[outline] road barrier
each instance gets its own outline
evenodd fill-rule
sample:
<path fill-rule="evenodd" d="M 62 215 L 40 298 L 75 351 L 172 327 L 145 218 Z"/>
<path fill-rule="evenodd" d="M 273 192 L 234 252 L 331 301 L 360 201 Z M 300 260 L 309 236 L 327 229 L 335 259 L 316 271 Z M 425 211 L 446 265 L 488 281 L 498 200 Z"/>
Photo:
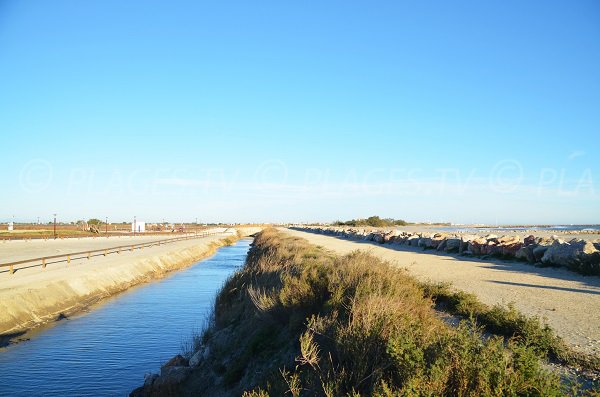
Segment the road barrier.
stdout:
<path fill-rule="evenodd" d="M 0 268 L 4 268 L 8 267 L 11 275 L 17 270 L 15 267 L 20 265 L 32 263 L 39 263 L 30 267 L 41 266 L 44 270 L 49 260 L 57 260 L 51 263 L 63 262 L 65 261 L 69 264 L 72 259 L 76 259 L 85 258 L 89 259 L 94 256 L 106 255 L 113 253 L 119 254 L 123 251 L 129 250 L 133 252 L 136 249 L 141 249 L 174 242 L 206 237 L 208 236 L 227 233 L 220 230 L 220 232 L 202 232 L 192 235 L 188 235 L 181 237 L 159 240 L 148 242 L 99 249 L 68 253 L 64 254 L 40 257 L 0 264 Z"/>

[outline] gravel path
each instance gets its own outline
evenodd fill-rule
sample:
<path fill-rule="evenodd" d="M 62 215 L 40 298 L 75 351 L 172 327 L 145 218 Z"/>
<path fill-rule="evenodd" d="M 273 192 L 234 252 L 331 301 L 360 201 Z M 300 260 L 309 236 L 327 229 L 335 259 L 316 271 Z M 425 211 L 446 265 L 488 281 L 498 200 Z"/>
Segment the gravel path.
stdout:
<path fill-rule="evenodd" d="M 516 308 L 525 314 L 538 316 L 543 319 L 568 343 L 575 349 L 589 354 L 600 355 L 600 277 L 579 275 L 564 269 L 550 268 L 538 268 L 524 263 L 505 261 L 468 259 L 460 258 L 447 254 L 423 253 L 420 249 L 396 245 L 382 246 L 376 243 L 351 241 L 323 235 L 284 229 L 288 234 L 306 239 L 310 242 L 340 254 L 346 254 L 355 250 L 366 250 L 380 258 L 406 268 L 419 279 L 440 282 L 450 282 L 458 289 L 473 293 L 483 302 L 491 305 L 498 303 L 503 304 L 514 303 Z"/>

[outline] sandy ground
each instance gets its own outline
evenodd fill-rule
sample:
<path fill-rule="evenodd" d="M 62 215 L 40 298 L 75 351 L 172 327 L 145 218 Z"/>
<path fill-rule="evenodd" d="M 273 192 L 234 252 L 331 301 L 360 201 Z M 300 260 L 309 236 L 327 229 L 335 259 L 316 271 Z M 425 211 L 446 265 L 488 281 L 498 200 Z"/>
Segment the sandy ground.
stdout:
<path fill-rule="evenodd" d="M 161 277 L 169 272 L 188 266 L 213 253 L 216 247 L 222 245 L 221 240 L 235 233 L 235 230 L 218 229 L 218 235 L 176 242 L 137 250 L 94 257 L 74 259 L 69 263 L 63 261 L 54 263 L 49 262 L 45 270 L 38 266 L 20 269 L 13 274 L 6 272 L 0 273 L 0 335 L 21 332 L 54 320 L 57 316 L 70 314 L 113 294 L 120 292 L 140 283 Z M 6 243 L 6 247 L 2 245 L 3 252 L 13 257 L 21 256 L 34 257 L 42 253 L 61 251 L 69 252 L 73 250 L 97 248 L 120 245 L 115 239 L 88 239 L 78 240 L 14 242 Z M 141 242 L 141 237 L 134 240 Z"/>
<path fill-rule="evenodd" d="M 381 245 L 369 242 L 359 242 L 305 232 L 283 229 L 288 234 L 304 238 L 310 242 L 340 254 L 345 254 L 359 249 L 368 251 L 380 258 L 406 268 L 419 279 L 440 282 L 450 282 L 458 289 L 476 294 L 483 302 L 492 305 L 514 303 L 515 307 L 525 314 L 538 316 L 543 319 L 568 343 L 578 350 L 589 354 L 600 355 L 600 277 L 584 276 L 563 269 L 551 268 L 540 268 L 517 262 L 458 258 L 448 254 L 423 253 L 420 249 L 397 245 Z"/>

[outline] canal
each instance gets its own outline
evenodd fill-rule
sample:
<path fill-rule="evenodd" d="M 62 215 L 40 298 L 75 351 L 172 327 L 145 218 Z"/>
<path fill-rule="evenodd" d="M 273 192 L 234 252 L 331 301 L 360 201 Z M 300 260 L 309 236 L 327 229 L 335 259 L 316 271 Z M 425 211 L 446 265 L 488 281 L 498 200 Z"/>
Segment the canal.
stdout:
<path fill-rule="evenodd" d="M 144 373 L 159 372 L 161 364 L 182 351 L 183 346 L 191 340 L 193 332 L 200 329 L 211 311 L 216 294 L 230 275 L 243 265 L 252 239 L 242 239 L 232 246 L 223 247 L 213 256 L 163 279 L 137 287 L 116 296 L 99 305 L 88 312 L 62 321 L 33 335 L 30 340 L 0 349 L 0 396 L 124 396 L 144 382 Z"/>

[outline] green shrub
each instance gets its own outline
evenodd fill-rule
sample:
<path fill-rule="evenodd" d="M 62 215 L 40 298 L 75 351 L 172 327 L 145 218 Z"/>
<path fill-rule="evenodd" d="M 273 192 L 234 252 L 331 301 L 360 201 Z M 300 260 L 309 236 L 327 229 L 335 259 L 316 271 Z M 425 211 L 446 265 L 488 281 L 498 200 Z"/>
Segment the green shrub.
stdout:
<path fill-rule="evenodd" d="M 244 268 L 229 279 L 218 296 L 211 331 L 205 342 L 210 346 L 212 368 L 221 368 L 226 394 L 252 396 L 278 395 L 307 396 L 432 396 L 445 395 L 468 396 L 556 396 L 570 393 L 561 384 L 558 377 L 544 370 L 540 363 L 540 354 L 552 351 L 558 343 L 549 329 L 539 326 L 539 321 L 526 318 L 511 308 L 489 308 L 469 294 L 452 292 L 448 285 L 421 285 L 405 271 L 360 251 L 338 258 L 301 240 L 268 228 L 257 236 Z M 432 309 L 432 300 L 472 320 L 453 328 L 443 322 Z M 503 337 L 483 337 L 478 323 L 509 337 L 507 344 Z"/>

